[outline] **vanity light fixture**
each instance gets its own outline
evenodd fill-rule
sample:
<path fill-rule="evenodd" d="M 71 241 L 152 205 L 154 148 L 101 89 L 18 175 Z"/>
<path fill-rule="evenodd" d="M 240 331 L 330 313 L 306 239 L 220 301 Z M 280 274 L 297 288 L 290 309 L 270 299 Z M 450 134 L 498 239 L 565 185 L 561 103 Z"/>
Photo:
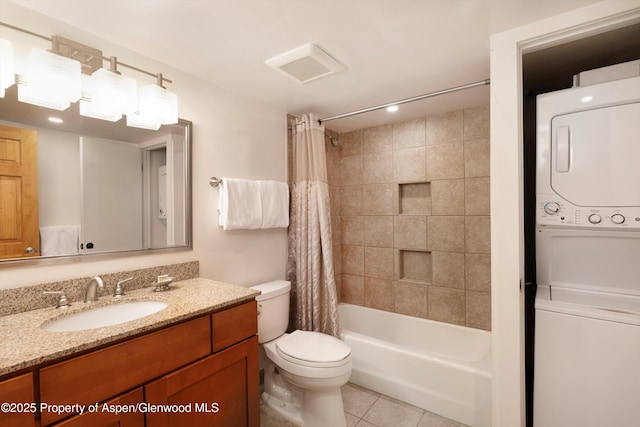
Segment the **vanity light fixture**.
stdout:
<path fill-rule="evenodd" d="M 13 56 L 13 44 L 8 40 L 0 39 L 0 98 L 4 97 L 5 93 L 5 89 L 15 84 L 14 57 Z"/>
<path fill-rule="evenodd" d="M 72 102 L 77 102 L 81 95 L 81 66 L 79 62 L 42 49 L 32 48 L 29 54 L 27 75 L 19 81 L 18 90 L 18 97 L 19 101 L 62 111 L 68 108 Z"/>
<path fill-rule="evenodd" d="M 52 42 L 51 51 L 33 48 L 29 54 L 27 74 L 18 76 L 18 97 L 19 101 L 59 110 L 65 110 L 71 103 L 79 101 L 80 115 L 111 121 L 118 121 L 123 114 L 127 115 L 127 125 L 149 129 L 157 129 L 163 124 L 173 124 L 178 122 L 178 96 L 163 86 L 165 82 L 172 83 L 172 81 L 163 77 L 161 73 L 152 73 L 118 61 L 115 57 L 105 58 L 99 50 L 59 36 L 47 37 L 0 21 L 1 26 Z M 11 43 L 0 40 L 0 97 L 4 97 L 4 89 L 16 81 Z M 118 65 L 143 74 L 156 78 L 157 85 L 142 86 L 138 92 L 136 80 L 122 76 L 117 69 Z M 103 60 L 110 60 L 110 69 L 103 68 Z M 9 59 L 5 59 L 6 51 Z"/>
<path fill-rule="evenodd" d="M 137 108 L 137 85 L 135 80 L 121 75 L 117 70 L 117 58 L 111 56 L 110 61 L 110 69 L 101 68 L 94 72 L 86 81 L 85 93 L 89 99 L 80 99 L 79 111 L 81 115 L 105 120 L 114 122 L 121 119 L 123 114 L 131 114 L 135 112 Z"/>

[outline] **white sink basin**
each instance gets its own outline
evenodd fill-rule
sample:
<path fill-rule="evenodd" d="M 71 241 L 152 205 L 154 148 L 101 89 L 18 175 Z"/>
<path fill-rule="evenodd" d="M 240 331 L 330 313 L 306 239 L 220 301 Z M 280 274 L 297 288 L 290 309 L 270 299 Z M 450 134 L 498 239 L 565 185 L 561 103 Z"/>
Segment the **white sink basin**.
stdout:
<path fill-rule="evenodd" d="M 155 301 L 143 301 L 139 302 L 120 303 L 91 309 L 67 316 L 54 321 L 42 324 L 41 328 L 47 331 L 56 332 L 64 332 L 85 330 L 115 325 L 138 319 L 159 312 L 168 306 L 167 303 Z"/>

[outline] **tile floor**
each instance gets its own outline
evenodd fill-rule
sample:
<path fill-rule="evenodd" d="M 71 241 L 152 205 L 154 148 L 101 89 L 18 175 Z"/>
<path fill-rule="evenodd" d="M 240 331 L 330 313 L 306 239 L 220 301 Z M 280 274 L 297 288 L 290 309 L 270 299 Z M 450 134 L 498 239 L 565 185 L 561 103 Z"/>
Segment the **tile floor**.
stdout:
<path fill-rule="evenodd" d="M 460 423 L 440 416 L 422 409 L 358 386 L 354 384 L 349 383 L 342 388 L 345 415 L 348 427 L 468 427 Z M 261 427 L 295 427 L 295 425 L 285 420 L 270 408 L 262 403 L 261 408 Z"/>

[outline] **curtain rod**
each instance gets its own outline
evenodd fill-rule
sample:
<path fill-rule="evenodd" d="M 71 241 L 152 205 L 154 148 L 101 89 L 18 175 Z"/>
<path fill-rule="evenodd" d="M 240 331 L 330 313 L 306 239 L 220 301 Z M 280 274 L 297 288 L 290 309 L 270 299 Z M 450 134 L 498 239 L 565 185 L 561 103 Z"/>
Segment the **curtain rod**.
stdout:
<path fill-rule="evenodd" d="M 153 73 L 125 63 L 116 60 L 118 66 L 119 65 L 141 73 L 157 78 L 163 82 L 173 83 L 172 80 L 166 78 L 160 73 Z M 50 42 L 54 42 L 52 38 L 15 26 L 4 22 L 0 22 L 0 26 L 3 26 L 10 29 L 30 35 Z M 110 60 L 111 58 L 101 56 L 101 60 Z"/>
<path fill-rule="evenodd" d="M 486 79 L 484 80 L 446 89 L 408 98 L 397 101 L 371 107 L 346 113 L 341 114 L 320 119 L 317 121 L 321 124 L 324 122 L 344 118 L 377 110 L 393 106 L 416 101 L 463 90 L 481 86 L 490 85 L 490 79 Z"/>

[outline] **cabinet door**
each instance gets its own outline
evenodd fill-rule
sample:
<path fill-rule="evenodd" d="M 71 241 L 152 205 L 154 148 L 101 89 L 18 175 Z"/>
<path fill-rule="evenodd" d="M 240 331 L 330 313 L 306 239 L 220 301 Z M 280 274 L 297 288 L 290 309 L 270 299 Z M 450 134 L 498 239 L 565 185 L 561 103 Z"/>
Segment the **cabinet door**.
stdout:
<path fill-rule="evenodd" d="M 138 388 L 126 394 L 113 399 L 105 403 L 99 403 L 95 412 L 86 412 L 54 425 L 56 427 L 83 427 L 87 426 L 96 427 L 144 427 L 144 413 L 142 404 L 144 403 L 143 388 Z"/>
<path fill-rule="evenodd" d="M 9 404 L 9 411 L 5 412 L 4 407 L 0 414 L 0 426 L 7 427 L 20 427 L 35 426 L 35 415 L 36 405 L 34 396 L 33 377 L 31 373 L 29 373 L 0 382 L 0 403 Z"/>
<path fill-rule="evenodd" d="M 258 340 L 255 336 L 238 344 L 179 370 L 145 386 L 146 402 L 150 405 L 163 405 L 167 412 L 149 410 L 146 415 L 147 426 L 152 427 L 186 426 L 259 427 L 259 385 Z"/>

